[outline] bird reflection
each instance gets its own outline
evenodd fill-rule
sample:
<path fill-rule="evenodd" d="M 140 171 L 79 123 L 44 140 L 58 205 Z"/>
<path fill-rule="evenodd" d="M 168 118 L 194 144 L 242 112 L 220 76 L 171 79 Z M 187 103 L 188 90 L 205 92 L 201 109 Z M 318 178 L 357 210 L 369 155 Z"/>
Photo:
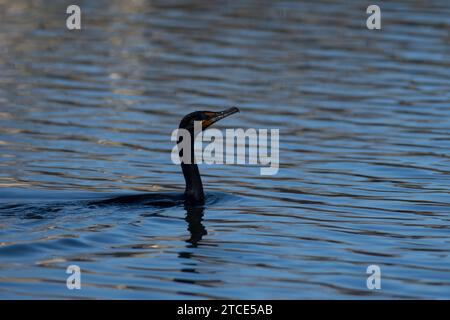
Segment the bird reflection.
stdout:
<path fill-rule="evenodd" d="M 207 234 L 207 230 L 202 223 L 204 214 L 204 206 L 193 206 L 185 205 L 186 214 L 185 221 L 189 224 L 187 229 L 190 233 L 190 238 L 186 242 L 190 243 L 192 247 L 197 247 L 199 241 L 202 240 L 202 237 Z"/>

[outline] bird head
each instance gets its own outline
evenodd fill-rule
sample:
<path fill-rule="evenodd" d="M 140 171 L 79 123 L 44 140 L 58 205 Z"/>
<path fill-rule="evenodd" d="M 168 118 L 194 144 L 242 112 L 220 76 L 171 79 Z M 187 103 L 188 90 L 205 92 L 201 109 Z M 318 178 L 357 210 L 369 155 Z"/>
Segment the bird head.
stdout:
<path fill-rule="evenodd" d="M 232 107 L 221 112 L 203 111 L 196 111 L 189 114 L 184 117 L 180 122 L 179 127 L 187 130 L 192 133 L 194 132 L 194 121 L 202 121 L 202 130 L 206 129 L 216 122 L 233 114 L 239 112 L 239 109 L 236 107 Z"/>

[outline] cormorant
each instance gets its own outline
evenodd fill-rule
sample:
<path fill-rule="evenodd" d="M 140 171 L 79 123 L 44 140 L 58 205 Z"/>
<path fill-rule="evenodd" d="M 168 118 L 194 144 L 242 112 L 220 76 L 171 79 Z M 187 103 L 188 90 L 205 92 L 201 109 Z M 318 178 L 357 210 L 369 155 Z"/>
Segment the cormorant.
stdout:
<path fill-rule="evenodd" d="M 181 161 L 181 166 L 186 185 L 184 194 L 180 195 L 166 194 L 167 195 L 157 194 L 145 194 L 121 196 L 109 199 L 91 202 L 92 205 L 113 204 L 130 204 L 135 203 L 166 207 L 182 202 L 186 205 L 190 206 L 195 205 L 203 205 L 205 201 L 204 191 L 198 167 L 194 160 L 194 143 L 195 139 L 194 132 L 194 121 L 202 121 L 202 130 L 204 130 L 220 120 L 240 111 L 237 107 L 233 107 L 220 112 L 204 111 L 197 111 L 187 114 L 181 121 L 179 125 L 179 129 L 185 129 L 191 134 L 190 163 L 184 163 L 183 158 L 180 153 Z"/>

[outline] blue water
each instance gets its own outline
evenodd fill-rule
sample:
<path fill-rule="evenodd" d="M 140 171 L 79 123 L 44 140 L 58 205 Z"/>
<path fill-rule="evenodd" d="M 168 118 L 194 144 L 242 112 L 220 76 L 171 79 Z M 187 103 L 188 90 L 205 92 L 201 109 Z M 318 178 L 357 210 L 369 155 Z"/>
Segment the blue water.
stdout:
<path fill-rule="evenodd" d="M 450 298 L 450 2 L 378 1 L 382 11 L 382 30 L 367 30 L 365 4 L 358 1 L 341 2 L 253 1 L 240 2 L 168 1 L 81 1 L 82 31 L 68 31 L 65 27 L 65 1 L 0 1 L 0 299 L 53 298 L 127 298 L 150 299 L 243 298 L 247 299 L 360 298 Z M 197 110 L 219 111 L 235 104 L 242 112 L 221 122 L 215 128 L 278 128 L 280 132 L 280 170 L 275 176 L 261 176 L 256 165 L 204 165 L 200 167 L 207 196 L 205 207 L 130 205 L 90 206 L 89 200 L 142 192 L 181 193 L 185 184 L 179 167 L 170 161 L 172 131 L 186 113 Z M 66 267 L 75 264 L 81 268 L 81 290 L 66 289 Z M 381 268 L 381 290 L 368 290 L 366 267 L 376 264 Z"/>

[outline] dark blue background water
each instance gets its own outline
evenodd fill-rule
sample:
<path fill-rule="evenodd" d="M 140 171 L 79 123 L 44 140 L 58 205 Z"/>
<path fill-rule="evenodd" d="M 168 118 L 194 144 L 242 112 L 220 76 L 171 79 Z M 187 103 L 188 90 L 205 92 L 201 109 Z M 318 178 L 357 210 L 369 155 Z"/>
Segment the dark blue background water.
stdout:
<path fill-rule="evenodd" d="M 330 1 L 298 2 L 238 1 L 78 1 L 82 11 L 82 31 L 68 31 L 65 26 L 66 1 L 0 1 L 0 298 L 421 298 L 450 298 L 450 5 L 448 1 L 378 1 L 382 11 L 382 31 L 366 29 L 366 3 L 358 1 L 337 4 Z M 201 166 L 208 199 L 205 208 L 189 209 L 182 207 L 121 206 L 91 207 L 83 199 L 138 192 L 183 192 L 184 182 L 179 168 L 170 161 L 170 134 L 184 114 L 199 109 L 218 111 L 235 104 L 243 111 L 216 127 L 280 128 L 280 172 L 274 176 L 259 176 L 259 168 L 242 165 Z M 65 269 L 73 263 L 82 269 L 82 290 L 67 290 Z M 366 288 L 366 267 L 372 264 L 381 266 L 382 290 L 371 291 Z"/>

